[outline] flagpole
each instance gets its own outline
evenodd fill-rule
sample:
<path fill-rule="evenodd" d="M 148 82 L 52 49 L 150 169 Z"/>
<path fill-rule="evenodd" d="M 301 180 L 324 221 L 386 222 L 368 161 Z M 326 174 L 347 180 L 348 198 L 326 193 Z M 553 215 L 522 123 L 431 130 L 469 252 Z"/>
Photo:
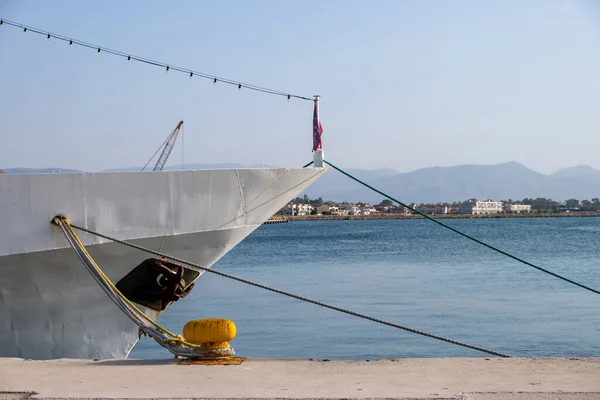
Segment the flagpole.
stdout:
<path fill-rule="evenodd" d="M 314 108 L 313 126 L 313 141 L 315 140 L 314 135 L 317 134 L 319 138 L 319 144 L 321 141 L 321 127 L 319 113 L 319 95 L 314 95 Z M 313 167 L 322 168 L 324 165 L 324 156 L 322 147 L 322 143 L 317 149 L 313 149 Z"/>

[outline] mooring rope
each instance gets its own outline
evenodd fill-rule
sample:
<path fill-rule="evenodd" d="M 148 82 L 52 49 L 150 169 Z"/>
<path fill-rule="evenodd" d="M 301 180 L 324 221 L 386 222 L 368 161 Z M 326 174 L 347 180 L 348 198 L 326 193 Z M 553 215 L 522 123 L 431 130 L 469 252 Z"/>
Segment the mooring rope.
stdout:
<path fill-rule="evenodd" d="M 66 217 L 55 217 L 52 222 L 60 227 L 67 240 L 79 258 L 86 267 L 96 282 L 107 295 L 117 306 L 127 316 L 138 326 L 139 332 L 150 336 L 160 345 L 176 356 L 187 358 L 217 358 L 228 357 L 234 354 L 233 348 L 208 348 L 188 342 L 182 336 L 173 333 L 150 318 L 120 292 L 95 262 L 73 230 L 71 225 Z"/>
<path fill-rule="evenodd" d="M 427 337 L 464 347 L 485 353 L 502 357 L 510 357 L 510 356 L 499 352 L 461 342 L 456 340 L 436 335 L 363 314 L 298 295 L 271 287 L 229 274 L 211 269 L 161 252 L 150 249 L 84 228 L 71 223 L 70 227 L 92 235 L 142 251 L 157 256 L 165 258 L 180 264 L 186 265 L 193 270 L 207 272 L 253 286 L 289 297 L 336 311 L 356 317 Z"/>
<path fill-rule="evenodd" d="M 328 165 L 344 175 L 350 178 L 364 186 L 388 199 L 393 201 L 431 221 L 464 237 L 490 249 L 526 265 L 540 271 L 567 282 L 594 293 L 600 294 L 600 291 L 588 286 L 570 279 L 551 271 L 534 264 L 480 240 L 470 235 L 456 229 L 426 214 L 377 189 L 334 165 L 324 159 L 324 163 Z M 305 165 L 304 168 L 312 164 L 312 162 Z"/>

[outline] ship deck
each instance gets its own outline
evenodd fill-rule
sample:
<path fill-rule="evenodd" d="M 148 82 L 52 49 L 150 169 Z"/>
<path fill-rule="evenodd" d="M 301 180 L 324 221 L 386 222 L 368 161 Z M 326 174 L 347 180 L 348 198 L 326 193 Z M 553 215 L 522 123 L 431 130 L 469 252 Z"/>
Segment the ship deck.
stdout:
<path fill-rule="evenodd" d="M 199 398 L 384 398 L 498 400 L 551 399 L 588 400 L 600 398 L 600 358 L 552 358 L 544 359 L 522 358 L 500 359 L 493 358 L 433 359 L 402 359 L 367 361 L 332 361 L 248 359 L 238 365 L 178 365 L 178 360 L 144 360 L 122 359 L 94 361 L 90 360 L 68 360 L 33 361 L 12 358 L 0 359 L 0 398 L 20 399 L 37 398 L 87 398 L 142 398 L 146 399 Z"/>

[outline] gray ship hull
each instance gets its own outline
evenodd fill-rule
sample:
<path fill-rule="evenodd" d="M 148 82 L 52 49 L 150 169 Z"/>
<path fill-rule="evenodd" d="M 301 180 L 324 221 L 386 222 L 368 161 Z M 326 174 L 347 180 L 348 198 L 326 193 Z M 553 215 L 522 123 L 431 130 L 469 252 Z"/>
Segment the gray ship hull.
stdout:
<path fill-rule="evenodd" d="M 69 246 L 60 230 L 49 223 L 54 215 L 63 214 L 73 223 L 104 234 L 209 267 L 315 180 L 325 171 L 321 168 L 305 169 L 254 169 L 186 171 L 139 173 L 23 175 L 0 175 L 0 357 L 16 357 L 32 359 L 75 358 L 94 359 L 126 357 L 138 338 L 137 326 L 119 310 L 100 288 Z M 92 256 L 112 281 L 118 282 L 152 255 L 81 232 L 80 237 Z M 147 315 L 155 318 L 158 311 L 138 304 Z"/>

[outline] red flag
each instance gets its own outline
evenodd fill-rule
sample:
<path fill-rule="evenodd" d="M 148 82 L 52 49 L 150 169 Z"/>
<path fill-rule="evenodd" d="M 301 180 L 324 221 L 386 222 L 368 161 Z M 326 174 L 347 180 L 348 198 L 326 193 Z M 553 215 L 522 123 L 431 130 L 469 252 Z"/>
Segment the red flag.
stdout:
<path fill-rule="evenodd" d="M 322 125 L 319 120 L 319 116 L 318 103 L 319 102 L 315 101 L 313 119 L 313 153 L 317 150 L 322 148 L 322 143 L 321 138 L 323 131 Z"/>

